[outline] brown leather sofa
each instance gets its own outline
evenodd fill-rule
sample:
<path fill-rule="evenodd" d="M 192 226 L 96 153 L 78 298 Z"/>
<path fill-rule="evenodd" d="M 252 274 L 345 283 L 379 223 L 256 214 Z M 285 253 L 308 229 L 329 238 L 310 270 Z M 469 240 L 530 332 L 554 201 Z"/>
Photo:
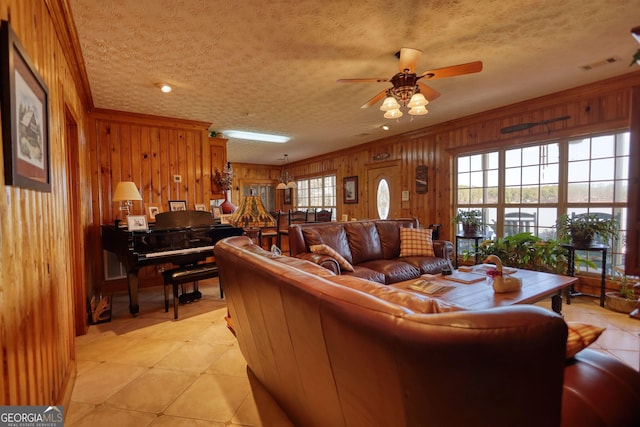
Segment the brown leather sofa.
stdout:
<path fill-rule="evenodd" d="M 384 427 L 389 426 L 486 427 L 553 427 L 640 426 L 640 373 L 611 357 L 586 349 L 567 362 L 565 354 L 568 327 L 560 316 L 541 307 L 524 305 L 469 312 L 428 298 L 351 276 L 337 275 L 322 267 L 301 259 L 273 255 L 254 244 L 246 237 L 231 237 L 217 243 L 215 253 L 230 315 L 240 348 L 250 369 L 298 427 Z"/>
<path fill-rule="evenodd" d="M 452 268 L 450 261 L 453 255 L 453 244 L 448 241 L 434 239 L 433 243 L 435 256 L 413 256 L 400 258 L 400 227 L 418 228 L 419 222 L 415 217 L 405 219 L 381 220 L 366 220 L 346 222 L 316 223 L 295 224 L 290 226 L 288 233 L 290 252 L 292 256 L 308 260 L 324 266 L 339 274 L 351 275 L 385 284 L 389 284 L 412 279 L 426 273 L 433 274 L 440 273 L 444 267 Z M 340 269 L 330 256 L 311 253 L 310 246 L 325 244 L 335 250 L 353 266 L 353 272 Z"/>

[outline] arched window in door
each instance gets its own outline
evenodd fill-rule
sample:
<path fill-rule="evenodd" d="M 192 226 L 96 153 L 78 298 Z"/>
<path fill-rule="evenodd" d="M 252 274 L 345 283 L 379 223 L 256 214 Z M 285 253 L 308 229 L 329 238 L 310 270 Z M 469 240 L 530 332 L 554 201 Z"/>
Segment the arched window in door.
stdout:
<path fill-rule="evenodd" d="M 390 206 L 390 192 L 389 185 L 386 179 L 384 177 L 379 181 L 376 193 L 377 208 L 379 219 L 387 219 L 389 214 Z"/>

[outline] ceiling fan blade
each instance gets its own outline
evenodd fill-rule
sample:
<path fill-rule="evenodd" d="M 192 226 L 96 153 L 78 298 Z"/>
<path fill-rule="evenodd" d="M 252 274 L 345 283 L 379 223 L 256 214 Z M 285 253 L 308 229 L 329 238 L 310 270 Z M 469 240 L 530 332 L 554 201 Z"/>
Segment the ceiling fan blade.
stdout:
<path fill-rule="evenodd" d="M 416 49 L 408 48 L 401 48 L 400 52 L 399 71 L 404 72 L 408 69 L 408 73 L 415 73 L 417 63 L 422 53 L 422 51 Z"/>
<path fill-rule="evenodd" d="M 444 78 L 467 74 L 479 72 L 483 69 L 483 65 L 481 61 L 476 61 L 468 63 L 445 67 L 426 71 L 421 74 L 419 78 L 435 79 L 440 78 Z"/>
<path fill-rule="evenodd" d="M 370 82 L 374 83 L 379 82 L 388 82 L 391 80 L 388 78 L 357 78 L 355 79 L 338 79 L 337 82 L 340 83 L 366 83 Z"/>
<path fill-rule="evenodd" d="M 440 93 L 434 89 L 422 83 L 418 82 L 418 86 L 420 87 L 421 94 L 422 93 L 428 101 L 432 101 L 440 96 Z"/>
<path fill-rule="evenodd" d="M 384 90 L 380 92 L 360 107 L 363 108 L 367 108 L 374 105 L 381 100 L 386 96 L 387 89 Z"/>

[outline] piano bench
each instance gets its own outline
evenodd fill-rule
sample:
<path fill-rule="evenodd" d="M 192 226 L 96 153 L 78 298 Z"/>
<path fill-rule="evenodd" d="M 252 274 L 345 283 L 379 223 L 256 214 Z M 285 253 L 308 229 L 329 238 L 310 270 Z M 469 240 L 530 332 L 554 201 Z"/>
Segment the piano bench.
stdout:
<path fill-rule="evenodd" d="M 165 312 L 168 312 L 168 286 L 172 284 L 173 290 L 174 320 L 178 318 L 178 302 L 187 302 L 201 298 L 202 294 L 197 289 L 197 284 L 195 287 L 194 292 L 178 297 L 178 288 L 181 284 L 194 282 L 218 276 L 218 268 L 215 262 L 211 263 L 204 263 L 191 266 L 183 267 L 167 270 L 163 272 L 164 284 L 165 308 Z M 222 298 L 222 290 L 221 295 Z"/>

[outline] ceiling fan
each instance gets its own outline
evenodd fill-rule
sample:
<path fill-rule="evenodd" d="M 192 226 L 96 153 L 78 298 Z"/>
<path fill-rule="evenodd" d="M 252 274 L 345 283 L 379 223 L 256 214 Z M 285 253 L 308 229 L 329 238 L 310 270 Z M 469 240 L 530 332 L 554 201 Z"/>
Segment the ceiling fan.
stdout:
<path fill-rule="evenodd" d="M 372 83 L 391 82 L 393 87 L 384 89 L 360 107 L 367 108 L 386 98 L 380 109 L 386 112 L 384 116 L 388 118 L 397 118 L 401 116 L 400 106 L 410 107 L 409 114 L 414 115 L 422 115 L 428 112 L 424 107 L 428 102 L 437 98 L 441 94 L 420 81 L 422 79 L 428 80 L 451 77 L 478 72 L 482 70 L 482 62 L 478 61 L 435 69 L 428 70 L 420 74 L 416 74 L 416 65 L 422 53 L 421 49 L 403 48 L 395 55 L 399 57 L 399 72 L 390 78 L 375 78 L 341 79 L 337 80 L 338 83 Z"/>

